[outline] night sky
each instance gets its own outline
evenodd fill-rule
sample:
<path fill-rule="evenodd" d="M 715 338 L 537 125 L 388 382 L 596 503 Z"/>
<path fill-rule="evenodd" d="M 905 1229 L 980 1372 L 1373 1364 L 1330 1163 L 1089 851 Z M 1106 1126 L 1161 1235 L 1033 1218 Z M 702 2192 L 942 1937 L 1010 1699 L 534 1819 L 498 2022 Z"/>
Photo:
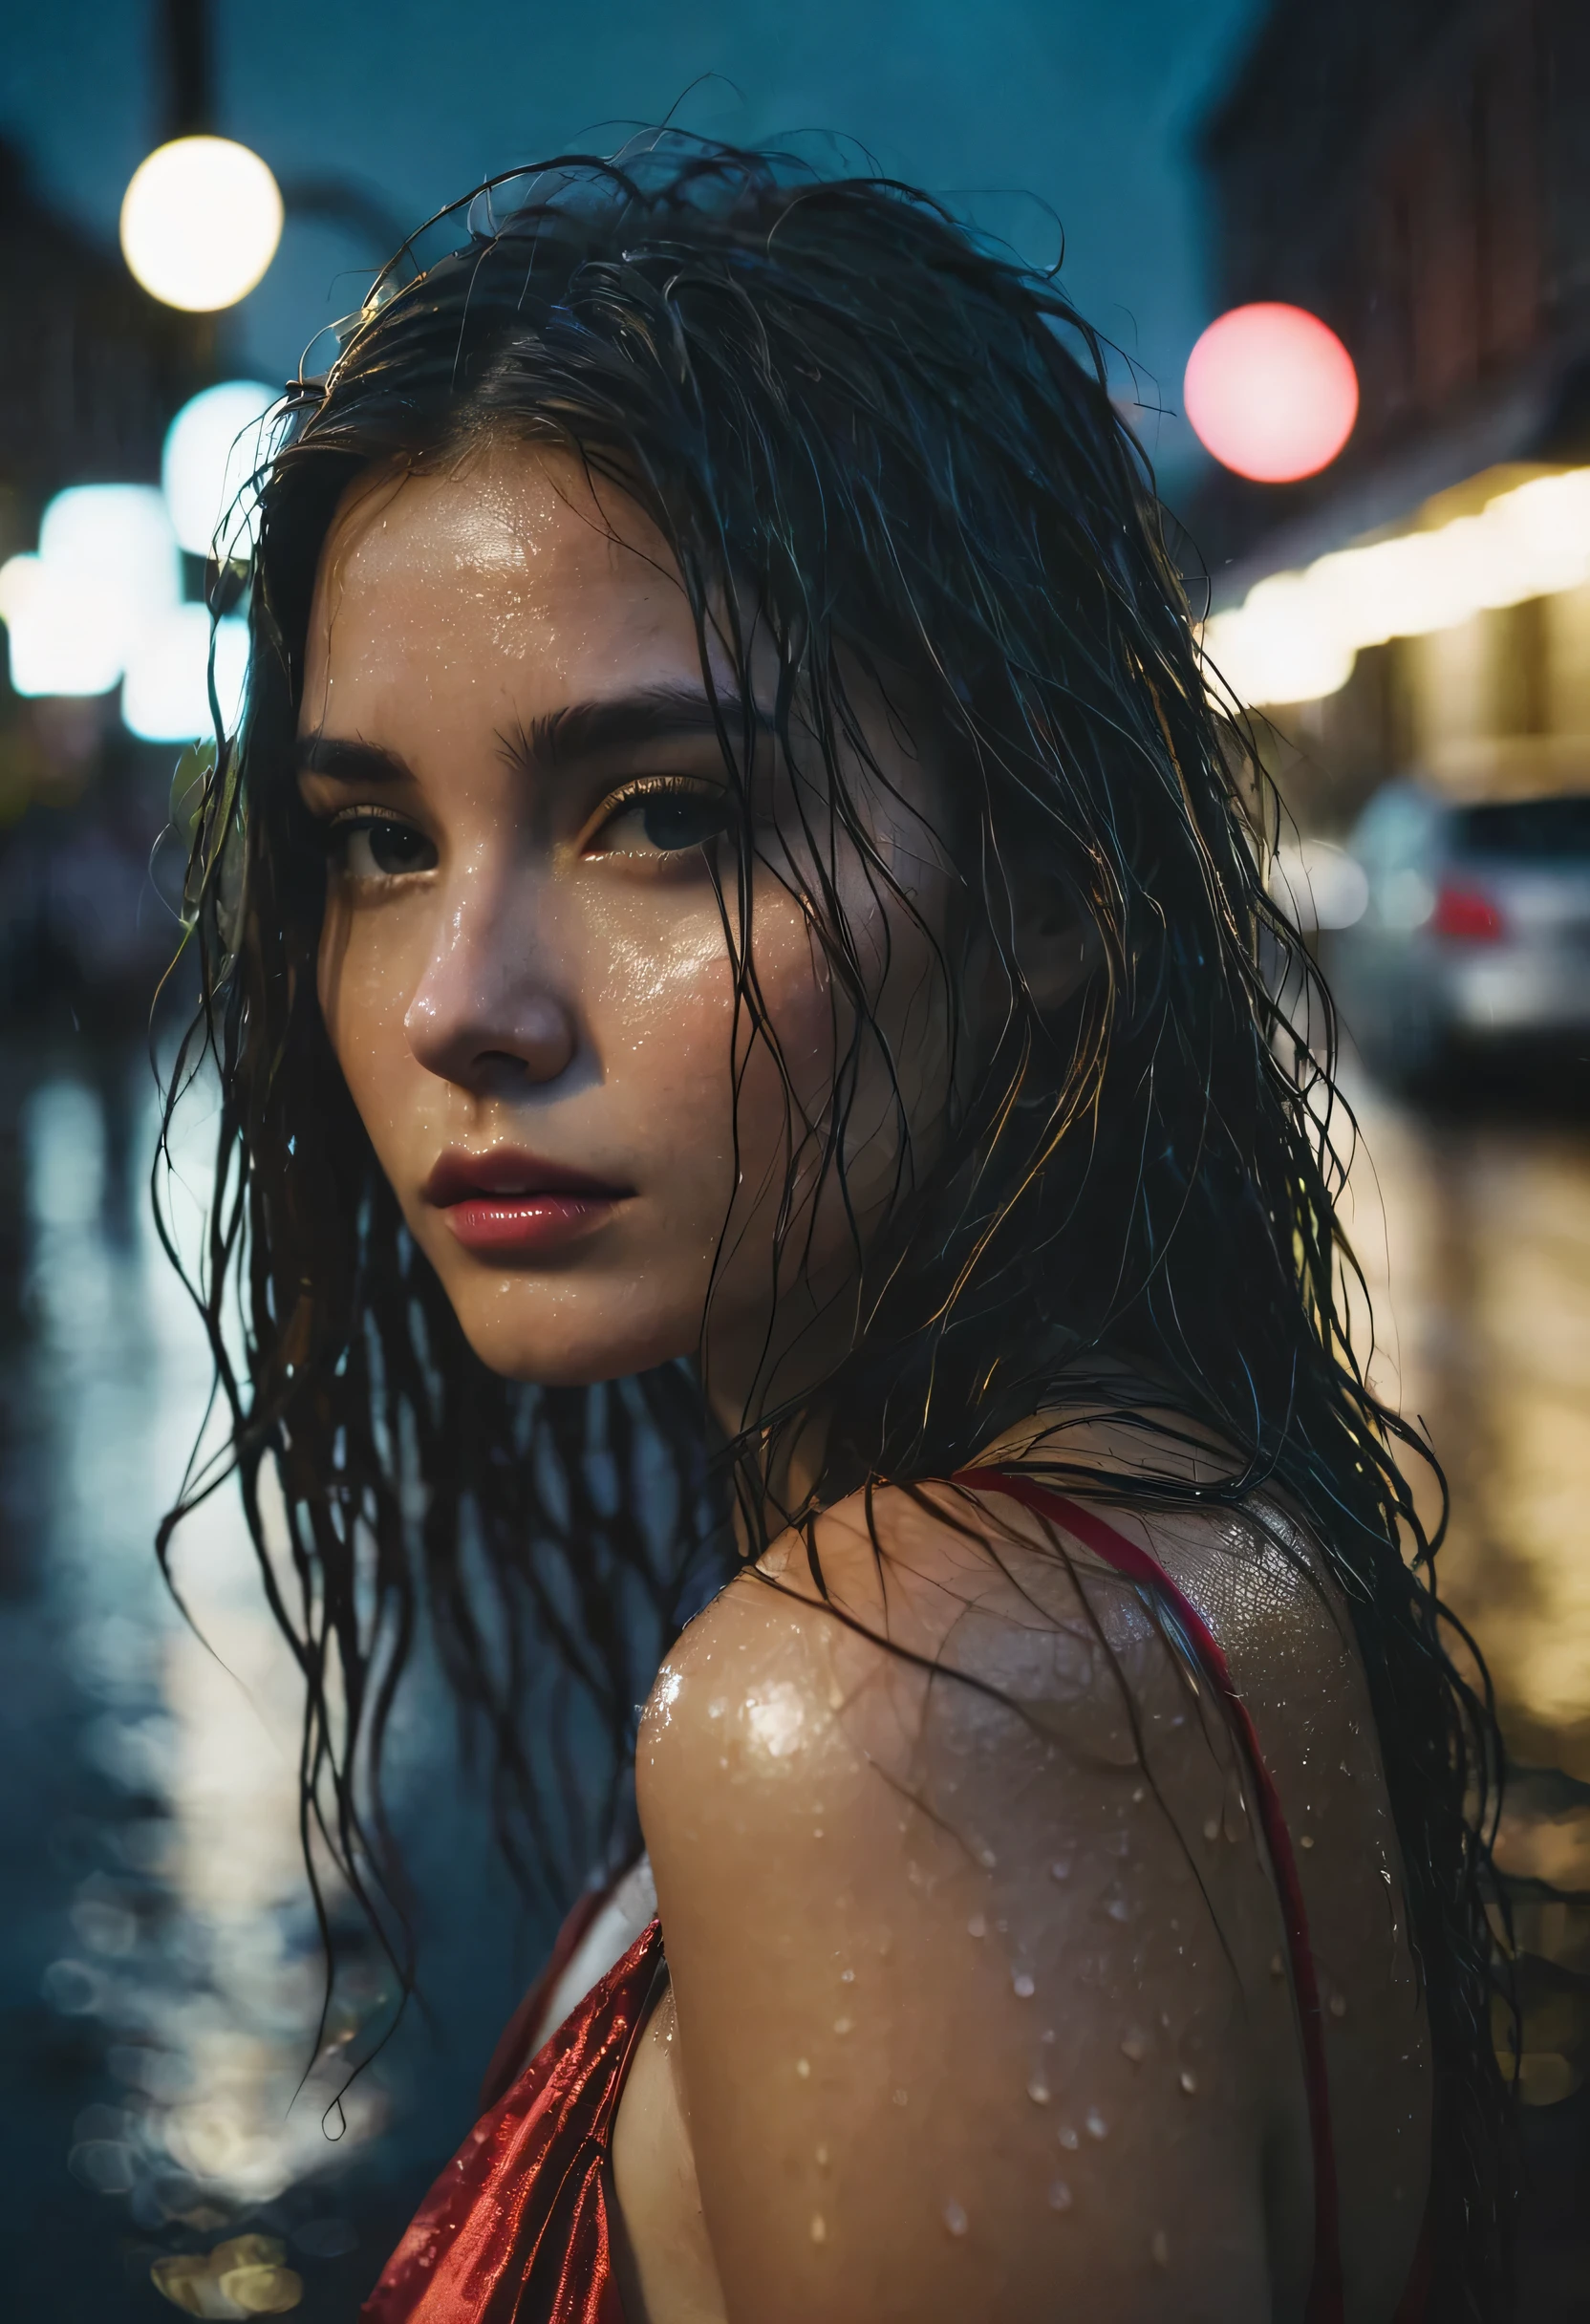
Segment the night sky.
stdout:
<path fill-rule="evenodd" d="M 1208 315 L 1197 183 L 1186 160 L 1187 130 L 1240 47 L 1257 4 L 1250 0 L 676 0 L 666 11 L 629 0 L 550 8 L 541 0 L 481 0 L 446 7 L 414 0 L 218 0 L 219 128 L 254 145 L 281 177 L 339 171 L 371 183 L 406 228 L 488 173 L 569 146 L 616 147 L 628 127 L 677 110 L 686 126 L 749 143 L 797 130 L 856 139 L 889 171 L 940 193 L 1036 260 L 1051 263 L 1064 229 L 1064 283 L 1079 306 L 1175 404 L 1187 352 Z M 11 12 L 0 88 L 0 130 L 22 148 L 40 191 L 110 238 L 124 187 L 161 120 L 153 0 L 74 0 Z M 357 303 L 374 253 L 335 227 L 290 220 L 274 269 L 232 320 L 226 365 L 257 377 L 284 379 L 313 332 Z M 1167 419 L 1145 432 L 1172 482 L 1192 456 L 1186 424 Z"/>
<path fill-rule="evenodd" d="M 612 150 L 629 128 L 678 108 L 684 125 L 746 143 L 800 132 L 854 139 L 886 169 L 938 193 L 1034 259 L 1051 263 L 1065 233 L 1064 285 L 1090 320 L 1144 367 L 1146 397 L 1176 403 L 1186 354 L 1210 312 L 1203 280 L 1200 191 L 1185 154 L 1188 129 L 1239 50 L 1257 5 L 1250 0 L 674 0 L 674 6 L 547 7 L 544 0 L 217 0 L 219 127 L 258 148 L 281 177 L 339 172 L 366 181 L 406 227 L 489 173 L 571 145 Z M 152 0 L 69 0 L 11 11 L 0 88 L 0 131 L 21 148 L 44 195 L 108 239 L 129 174 L 158 134 L 161 104 Z M 341 229 L 290 219 L 276 265 L 229 325 L 228 368 L 273 381 L 285 377 L 316 330 L 357 303 L 374 254 Z M 1169 483 L 1185 478 L 1192 447 L 1182 421 L 1143 422 Z"/>

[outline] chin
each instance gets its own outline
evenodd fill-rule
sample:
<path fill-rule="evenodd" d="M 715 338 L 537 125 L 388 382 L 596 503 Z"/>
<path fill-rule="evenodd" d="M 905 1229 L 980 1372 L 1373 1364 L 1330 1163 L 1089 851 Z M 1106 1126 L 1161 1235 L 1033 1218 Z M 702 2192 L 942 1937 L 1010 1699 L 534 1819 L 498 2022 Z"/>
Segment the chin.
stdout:
<path fill-rule="evenodd" d="M 699 1330 L 679 1318 L 644 1311 L 636 1285 L 586 1301 L 499 1279 L 454 1299 L 455 1313 L 473 1351 L 489 1369 L 505 1378 L 546 1388 L 591 1387 L 644 1371 L 698 1352 Z"/>

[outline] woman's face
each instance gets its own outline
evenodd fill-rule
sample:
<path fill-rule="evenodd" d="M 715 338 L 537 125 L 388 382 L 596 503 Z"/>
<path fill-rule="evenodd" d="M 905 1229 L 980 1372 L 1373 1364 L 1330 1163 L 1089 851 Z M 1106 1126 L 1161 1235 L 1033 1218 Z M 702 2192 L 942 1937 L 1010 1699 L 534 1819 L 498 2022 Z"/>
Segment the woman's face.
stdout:
<path fill-rule="evenodd" d="M 372 475 L 349 492 L 323 550 L 311 625 L 300 736 L 302 797 L 326 832 L 330 869 L 317 981 L 333 1045 L 381 1165 L 479 1355 L 500 1373 L 552 1384 L 591 1383 L 699 1352 L 710 1288 L 709 1388 L 732 1424 L 771 1354 L 782 1392 L 849 1339 L 856 1268 L 847 1202 L 821 1157 L 854 1025 L 793 889 L 812 890 L 818 850 L 827 854 L 881 1036 L 858 1046 L 843 1137 L 849 1205 L 866 1234 L 886 1210 L 903 1167 L 894 1087 L 913 1122 L 912 1151 L 932 1150 L 947 1089 L 948 1003 L 933 931 L 944 929 L 952 882 L 932 831 L 939 804 L 935 771 L 878 698 L 854 690 L 878 777 L 849 762 L 844 772 L 878 856 L 871 868 L 830 822 L 820 758 L 796 742 L 791 767 L 763 734 L 748 785 L 758 842 L 747 961 L 783 1061 L 737 1005 L 725 910 L 738 926 L 734 798 L 703 682 L 697 633 L 673 557 L 638 507 L 556 453 L 501 442 L 424 476 Z M 776 1247 L 793 1139 L 799 1193 L 774 1298 Z M 777 669 L 752 649 L 765 722 Z M 720 702 L 735 691 L 727 657 L 713 672 Z"/>

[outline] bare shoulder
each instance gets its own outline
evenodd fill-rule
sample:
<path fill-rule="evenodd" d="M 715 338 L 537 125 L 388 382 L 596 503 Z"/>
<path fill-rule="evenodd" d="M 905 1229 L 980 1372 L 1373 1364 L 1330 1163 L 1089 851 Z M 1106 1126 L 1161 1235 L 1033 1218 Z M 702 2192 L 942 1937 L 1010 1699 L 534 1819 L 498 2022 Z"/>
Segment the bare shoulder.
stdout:
<path fill-rule="evenodd" d="M 1308 2141 L 1288 1990 L 1270 1971 L 1281 1937 L 1272 1881 L 1245 1817 L 1240 1771 L 1140 1598 L 1075 1541 L 1063 1544 L 1013 1505 L 935 1487 L 846 1503 L 734 1583 L 688 1631 L 660 1677 L 642 1729 L 638 1783 L 675 1988 L 678 2050 L 703 2210 L 730 2314 L 1017 2318 L 1048 2314 L 1068 2285 L 1110 2315 L 1257 2317 L 1296 2306 L 1307 2266 Z"/>

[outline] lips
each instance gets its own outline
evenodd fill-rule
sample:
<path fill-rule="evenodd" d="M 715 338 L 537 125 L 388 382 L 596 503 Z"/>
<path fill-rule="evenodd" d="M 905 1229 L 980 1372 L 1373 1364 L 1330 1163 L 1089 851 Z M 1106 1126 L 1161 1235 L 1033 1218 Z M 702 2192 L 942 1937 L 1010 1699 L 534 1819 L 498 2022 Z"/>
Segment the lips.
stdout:
<path fill-rule="evenodd" d="M 440 1158 L 422 1190 L 425 1200 L 442 1213 L 450 1229 L 463 1248 L 482 1255 L 534 1257 L 552 1253 L 590 1235 L 607 1221 L 632 1191 L 516 1149 L 499 1148 L 479 1156 L 455 1150 Z"/>

